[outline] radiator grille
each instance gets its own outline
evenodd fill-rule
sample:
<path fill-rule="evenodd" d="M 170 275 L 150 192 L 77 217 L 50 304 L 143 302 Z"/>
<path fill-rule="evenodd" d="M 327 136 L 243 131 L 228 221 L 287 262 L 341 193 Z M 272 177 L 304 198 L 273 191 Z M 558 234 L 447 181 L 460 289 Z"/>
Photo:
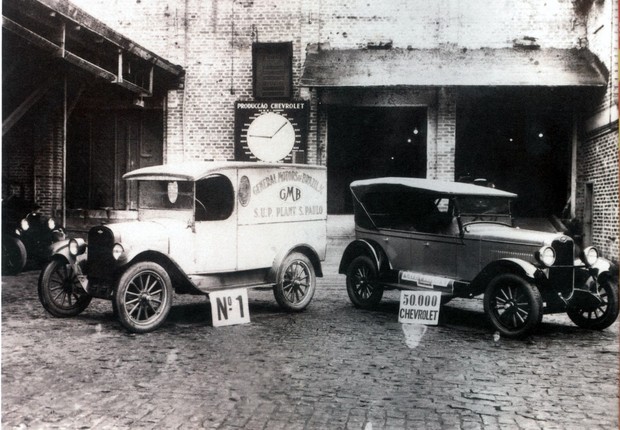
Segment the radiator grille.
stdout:
<path fill-rule="evenodd" d="M 552 243 L 552 247 L 556 253 L 556 260 L 555 265 L 573 265 L 574 261 L 574 244 L 572 240 L 569 239 L 564 241 L 556 240 Z"/>
<path fill-rule="evenodd" d="M 114 236 L 112 232 L 109 228 L 103 226 L 99 226 L 91 229 L 88 236 L 88 255 L 87 272 L 89 277 L 102 278 L 108 278 L 112 277 L 113 272 L 115 265 L 115 261 L 112 255 L 112 250 L 114 246 Z"/>

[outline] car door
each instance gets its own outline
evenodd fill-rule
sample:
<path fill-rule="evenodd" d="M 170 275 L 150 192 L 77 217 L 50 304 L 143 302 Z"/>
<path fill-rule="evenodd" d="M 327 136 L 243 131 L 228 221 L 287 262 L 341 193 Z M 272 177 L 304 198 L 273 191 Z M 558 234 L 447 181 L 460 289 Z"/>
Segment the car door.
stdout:
<path fill-rule="evenodd" d="M 224 175 L 214 175 L 196 182 L 195 221 L 194 247 L 196 254 L 196 273 L 214 273 L 232 271 L 237 268 L 237 223 L 235 207 L 236 202 L 233 182 L 236 183 L 236 178 L 230 178 Z"/>
<path fill-rule="evenodd" d="M 433 198 L 432 204 L 427 205 L 430 209 L 428 213 L 420 214 L 416 224 L 416 231 L 412 236 L 410 243 L 411 253 L 411 270 L 417 272 L 452 278 L 456 277 L 457 250 L 461 243 L 456 223 L 449 200 L 445 198 Z"/>

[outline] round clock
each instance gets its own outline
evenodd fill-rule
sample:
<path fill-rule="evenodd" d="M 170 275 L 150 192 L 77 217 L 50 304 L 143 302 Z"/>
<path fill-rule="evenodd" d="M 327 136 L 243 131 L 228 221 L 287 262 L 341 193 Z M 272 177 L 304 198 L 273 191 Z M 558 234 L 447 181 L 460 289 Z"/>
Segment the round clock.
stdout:
<path fill-rule="evenodd" d="M 281 160 L 289 154 L 293 148 L 295 143 L 295 131 L 289 120 L 280 114 L 272 112 L 267 112 L 254 119 L 248 128 L 247 133 L 247 143 L 250 150 L 257 158 L 263 161 L 273 162 Z"/>

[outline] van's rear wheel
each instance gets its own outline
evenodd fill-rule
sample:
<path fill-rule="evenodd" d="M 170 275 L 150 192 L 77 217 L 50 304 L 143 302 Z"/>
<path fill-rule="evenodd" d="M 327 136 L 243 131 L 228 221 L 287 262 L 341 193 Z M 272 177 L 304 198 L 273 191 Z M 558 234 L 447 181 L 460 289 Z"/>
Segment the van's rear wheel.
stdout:
<path fill-rule="evenodd" d="M 130 331 L 136 333 L 145 333 L 155 330 L 164 322 L 171 308 L 173 291 L 170 277 L 163 267 L 153 262 L 138 262 L 126 270 L 119 280 L 114 296 L 116 311 L 121 324 Z"/>
<path fill-rule="evenodd" d="M 274 290 L 274 295 L 276 300 L 281 307 L 286 310 L 296 312 L 305 309 L 309 304 L 314 294 L 316 286 L 316 279 L 314 267 L 310 261 L 304 254 L 298 253 L 291 253 L 283 262 L 277 276 L 277 281 Z"/>
<path fill-rule="evenodd" d="M 542 300 L 539 289 L 521 277 L 513 274 L 503 274 L 494 278 L 489 284 L 484 295 L 484 309 L 492 325 L 504 336 L 518 338 L 529 334 L 541 322 L 543 314 L 542 309 Z"/>

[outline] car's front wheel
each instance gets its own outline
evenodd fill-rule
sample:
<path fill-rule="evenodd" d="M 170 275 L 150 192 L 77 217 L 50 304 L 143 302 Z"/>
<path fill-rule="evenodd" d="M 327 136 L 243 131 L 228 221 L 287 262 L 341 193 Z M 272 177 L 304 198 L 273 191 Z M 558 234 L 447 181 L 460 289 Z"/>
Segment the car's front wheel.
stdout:
<path fill-rule="evenodd" d="M 506 337 L 522 337 L 530 333 L 542 321 L 542 299 L 538 288 L 523 278 L 513 274 L 503 274 L 494 278 L 487 287 L 484 296 L 484 310 L 494 328 Z"/>
<path fill-rule="evenodd" d="M 593 307 L 576 306 L 568 308 L 567 314 L 572 321 L 578 326 L 585 329 L 602 330 L 614 323 L 618 316 L 619 311 L 618 300 L 618 285 L 606 277 L 597 281 L 597 293 L 600 298 L 600 303 Z"/>
<path fill-rule="evenodd" d="M 38 293 L 40 301 L 45 309 L 52 315 L 56 317 L 71 317 L 76 316 L 85 310 L 93 298 L 85 292 L 82 287 L 72 266 L 66 260 L 59 258 L 54 258 L 45 266 L 40 275 L 38 283 Z"/>
<path fill-rule="evenodd" d="M 349 264 L 346 275 L 347 292 L 352 303 L 357 307 L 367 309 L 372 308 L 378 304 L 382 298 L 384 289 L 376 282 L 377 276 L 377 271 L 373 262 L 368 256 L 358 256 Z"/>
<path fill-rule="evenodd" d="M 135 333 L 145 333 L 157 329 L 165 320 L 171 308 L 173 291 L 170 277 L 164 268 L 155 262 L 138 262 L 127 269 L 119 279 L 114 296 L 116 310 L 121 324 L 128 330 Z"/>
<path fill-rule="evenodd" d="M 2 275 L 17 275 L 22 271 L 26 263 L 27 257 L 27 251 L 22 241 L 18 238 L 10 236 L 7 236 L 2 238 Z"/>
<path fill-rule="evenodd" d="M 276 300 L 281 307 L 286 310 L 295 312 L 300 311 L 306 308 L 312 300 L 316 286 L 316 279 L 314 267 L 310 261 L 304 254 L 298 253 L 292 253 L 281 264 L 274 290 L 274 295 Z"/>

